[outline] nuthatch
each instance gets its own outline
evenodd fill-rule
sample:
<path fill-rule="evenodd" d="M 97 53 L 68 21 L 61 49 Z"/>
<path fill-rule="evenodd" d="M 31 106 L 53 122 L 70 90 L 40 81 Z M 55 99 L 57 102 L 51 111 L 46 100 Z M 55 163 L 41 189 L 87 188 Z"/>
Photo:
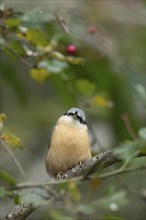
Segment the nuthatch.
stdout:
<path fill-rule="evenodd" d="M 81 109 L 77 108 L 71 108 L 69 111 L 59 118 L 53 131 L 51 136 L 50 143 L 46 160 L 46 169 L 49 175 L 56 177 L 58 174 L 64 172 L 73 167 L 80 162 L 81 162 L 91 157 L 90 142 L 88 132 L 88 127 L 87 129 L 85 114 Z"/>

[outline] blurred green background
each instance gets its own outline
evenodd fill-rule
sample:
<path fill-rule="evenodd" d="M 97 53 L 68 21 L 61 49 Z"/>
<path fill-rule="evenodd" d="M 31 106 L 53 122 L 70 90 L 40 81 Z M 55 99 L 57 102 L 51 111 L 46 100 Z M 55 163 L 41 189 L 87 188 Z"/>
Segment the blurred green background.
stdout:
<path fill-rule="evenodd" d="M 79 107 L 85 111 L 91 139 L 93 155 L 99 153 L 132 139 L 145 124 L 146 115 L 145 110 L 145 85 L 146 81 L 145 70 L 145 2 L 140 0 L 80 1 L 28 1 L 24 0 L 14 1 L 6 0 L 1 3 L 0 13 L 1 25 L 1 36 L 0 40 L 1 50 L 1 65 L 0 69 L 1 81 L 1 112 L 5 113 L 7 117 L 5 123 L 4 130 L 14 133 L 22 140 L 25 149 L 13 151 L 19 159 L 28 177 L 27 180 L 35 181 L 48 179 L 44 166 L 44 161 L 49 141 L 49 132 L 60 116 L 73 106 Z M 116 219 L 141 220 L 145 219 L 145 205 L 143 200 L 133 195 L 129 195 L 129 202 L 122 204 L 117 208 L 113 206 L 106 206 L 107 202 L 106 197 L 116 194 L 115 189 L 123 189 L 119 181 L 115 178 L 111 178 L 98 185 L 96 191 L 97 197 L 105 197 L 104 206 L 93 205 L 99 208 L 99 212 L 95 213 L 96 219 L 114 219 L 114 214 Z M 128 185 L 140 190 L 144 188 L 144 172 L 143 171 L 123 175 Z M 5 151 L 1 148 L 2 153 L 1 160 L 1 167 L 7 170 L 15 176 L 17 180 L 24 181 L 13 163 Z M 83 214 L 77 219 L 93 219 L 93 207 L 82 207 L 82 197 L 79 211 Z M 70 219 L 75 218 L 69 212 L 64 215 L 52 209 L 52 213 L 46 215 L 53 219 L 65 219 L 65 215 Z M 1 210 L 4 216 L 13 206 L 13 202 L 5 200 Z M 96 194 L 89 191 L 85 197 L 85 203 L 92 201 Z M 77 50 L 72 54 L 67 49 L 68 45 L 74 45 Z M 89 189 L 89 183 L 83 186 L 81 194 Z M 121 194 L 117 198 L 125 201 L 125 195 Z M 31 218 L 38 219 L 47 219 L 38 215 Z M 133 163 L 140 163 L 142 159 L 138 159 Z M 9 203 L 9 209 L 4 205 Z"/>

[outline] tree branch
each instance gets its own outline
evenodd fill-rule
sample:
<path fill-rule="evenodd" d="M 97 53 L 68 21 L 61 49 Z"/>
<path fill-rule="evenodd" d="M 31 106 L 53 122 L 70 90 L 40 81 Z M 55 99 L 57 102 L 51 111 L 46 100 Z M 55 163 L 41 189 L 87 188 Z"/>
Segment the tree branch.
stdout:
<path fill-rule="evenodd" d="M 64 179 L 59 180 L 55 179 L 55 178 L 50 181 L 43 183 L 45 182 L 36 182 L 38 183 L 29 182 L 19 183 L 6 189 L 11 190 L 19 190 L 25 188 L 31 188 L 48 186 L 56 184 L 59 184 L 63 182 L 67 182 L 71 177 L 73 181 L 74 176 L 76 181 L 77 180 L 81 180 L 89 179 L 89 176 L 95 172 L 100 171 L 105 168 L 117 163 L 118 162 L 122 161 L 121 154 L 122 151 L 124 151 L 124 148 L 117 150 L 117 147 L 116 149 L 110 150 L 99 154 L 89 159 L 78 165 L 77 165 L 71 169 L 66 171 L 64 174 Z M 102 179 L 115 175 L 116 175 L 127 172 L 131 172 L 140 169 L 145 169 L 146 167 L 143 166 L 139 167 L 125 168 L 127 167 L 123 166 L 111 172 L 98 174 L 98 177 Z M 133 155 L 136 157 L 146 156 L 146 152 L 141 153 L 137 152 L 138 153 Z M 48 190 L 52 191 L 52 189 L 48 188 Z M 146 142 L 141 142 L 142 145 Z"/>
<path fill-rule="evenodd" d="M 17 220 L 15 219 L 20 220 L 25 220 L 25 218 L 33 212 L 37 207 L 35 207 L 31 204 L 26 204 L 22 203 L 14 207 L 14 209 L 6 216 L 4 220 Z"/>
<path fill-rule="evenodd" d="M 34 210 L 38 208 L 37 206 L 33 206 L 32 204 L 26 204 L 22 203 L 22 204 L 17 205 L 5 218 L 4 220 L 25 220 L 25 218 L 31 214 Z M 18 190 L 26 188 L 43 187 L 45 187 L 53 183 L 54 184 L 58 184 L 60 183 L 70 181 L 66 179 L 62 179 L 64 180 L 60 180 L 53 182 L 49 182 L 43 183 L 45 182 L 36 183 L 32 182 L 22 183 L 16 185 L 15 190 Z M 99 174 L 98 177 L 100 179 L 104 179 L 108 177 L 109 177 L 123 173 L 132 172 L 138 170 L 146 169 L 146 167 L 142 166 L 140 167 L 136 167 L 130 168 L 124 169 L 126 170 L 119 169 L 115 171 L 102 174 Z M 47 189 L 51 195 L 51 197 L 54 196 L 56 197 L 56 193 L 54 190 L 50 189 L 47 188 Z M 83 178 L 79 177 L 75 179 L 77 180 L 81 180 Z M 94 175 L 93 178 L 95 177 Z"/>
<path fill-rule="evenodd" d="M 8 187 L 5 189 L 10 190 L 18 190 L 26 188 L 43 187 L 47 187 L 47 189 L 50 195 L 54 197 L 57 193 L 48 187 L 53 184 L 58 184 L 70 181 L 69 178 L 73 178 L 70 180 L 83 180 L 98 177 L 96 178 L 102 179 L 106 178 L 123 173 L 130 172 L 141 169 L 141 170 L 146 168 L 145 166 L 128 168 L 125 166 L 121 166 L 120 168 L 107 173 L 93 174 L 95 171 L 100 171 L 100 170 L 123 160 L 123 155 L 121 154 L 125 151 L 124 147 L 117 148 L 99 154 L 89 159 L 67 171 L 64 174 L 64 179 L 59 180 L 55 179 L 50 180 L 52 181 L 46 182 L 34 183 L 29 182 L 25 183 L 19 183 L 14 186 Z M 25 220 L 25 218 L 33 212 L 37 207 L 36 207 L 31 204 L 27 204 L 21 203 L 23 204 L 18 205 L 6 216 L 4 220 Z M 140 153 L 140 149 L 143 149 L 143 146 L 145 146 L 145 140 L 138 140 L 132 143 L 131 146 L 132 150 L 134 146 L 138 146 L 139 147 L 139 151 L 134 151 L 130 158 L 128 158 L 128 162 L 134 157 L 146 156 L 146 151 L 141 151 Z M 127 164 L 126 161 L 124 165 Z M 92 173 L 93 175 L 91 176 Z"/>
<path fill-rule="evenodd" d="M 70 180 L 66 179 L 50 181 L 46 182 L 25 182 L 19 183 L 14 186 L 10 187 L 7 187 L 8 190 L 20 190 L 28 188 L 38 188 L 47 187 L 51 185 L 54 185 L 71 181 L 75 180 L 77 181 L 85 179 L 81 176 L 79 177 L 71 178 Z M 97 177 L 100 179 L 106 179 L 106 178 L 121 174 L 123 173 L 134 172 L 134 171 L 146 169 L 146 166 L 140 166 L 138 167 L 133 167 L 125 169 L 124 170 L 120 168 L 120 169 L 105 173 L 96 175 L 96 174 L 90 177 L 91 178 L 87 177 L 90 179 Z M 56 192 L 49 188 L 47 188 L 47 189 L 51 196 L 56 196 Z"/>

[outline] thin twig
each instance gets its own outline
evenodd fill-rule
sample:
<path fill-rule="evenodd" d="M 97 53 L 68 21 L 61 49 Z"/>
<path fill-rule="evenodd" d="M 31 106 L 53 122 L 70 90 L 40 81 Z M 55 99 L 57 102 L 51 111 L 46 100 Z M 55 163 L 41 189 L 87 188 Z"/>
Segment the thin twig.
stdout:
<path fill-rule="evenodd" d="M 102 151 L 105 149 L 101 142 L 99 140 L 96 134 L 95 133 L 94 129 L 92 125 L 93 124 L 89 124 L 89 127 L 91 131 L 93 137 L 93 141 L 92 145 L 96 143 L 99 149 Z"/>
<path fill-rule="evenodd" d="M 122 168 L 106 173 L 101 174 L 100 173 L 99 178 L 103 179 L 117 175 L 125 173 L 132 172 L 139 170 L 143 170 L 146 169 L 146 166 L 141 166 L 139 167 L 133 167 L 125 169 L 120 169 Z"/>
<path fill-rule="evenodd" d="M 136 196 L 142 199 L 146 199 L 146 195 L 145 197 L 144 192 L 143 194 L 141 190 L 140 192 L 138 191 L 130 185 L 130 187 L 127 183 L 127 181 L 126 181 L 120 176 L 116 176 L 116 178 L 118 182 L 122 187 L 126 189 L 127 192 Z"/>
<path fill-rule="evenodd" d="M 136 139 L 137 137 L 137 135 L 134 131 L 130 122 L 128 115 L 125 113 L 125 114 L 121 116 L 123 117 L 121 117 L 129 134 L 132 139 Z"/>
<path fill-rule="evenodd" d="M 68 34 L 70 34 L 70 31 L 69 30 L 66 22 L 62 16 L 60 16 L 55 12 L 54 14 L 56 19 L 65 33 Z"/>
<path fill-rule="evenodd" d="M 1 140 L 1 142 L 3 145 L 5 149 L 9 155 L 16 165 L 20 172 L 22 176 L 26 177 L 26 176 L 25 172 L 20 163 L 16 157 L 7 145 Z"/>
<path fill-rule="evenodd" d="M 66 183 L 71 181 L 75 181 L 84 180 L 82 176 L 78 177 L 77 177 L 69 179 L 64 179 L 45 182 L 27 182 L 19 183 L 14 186 L 6 187 L 6 189 L 11 190 L 17 190 L 29 188 L 40 188 L 52 185 L 58 185 L 56 184 Z M 139 167 L 131 167 L 124 170 L 122 169 L 120 169 L 105 173 L 101 174 L 94 174 L 88 178 L 90 179 L 94 179 L 95 177 L 101 179 L 106 179 L 106 178 L 121 174 L 125 173 L 132 172 L 140 170 L 142 170 L 146 169 L 146 166 L 141 166 Z M 49 188 L 49 192 L 53 195 L 56 196 L 53 190 Z"/>
<path fill-rule="evenodd" d="M 11 47 L 7 46 L 6 47 L 18 60 L 27 66 L 27 67 L 32 68 L 34 67 L 34 65 L 30 63 L 27 61 L 25 61 L 27 60 L 23 58 L 16 53 Z"/>

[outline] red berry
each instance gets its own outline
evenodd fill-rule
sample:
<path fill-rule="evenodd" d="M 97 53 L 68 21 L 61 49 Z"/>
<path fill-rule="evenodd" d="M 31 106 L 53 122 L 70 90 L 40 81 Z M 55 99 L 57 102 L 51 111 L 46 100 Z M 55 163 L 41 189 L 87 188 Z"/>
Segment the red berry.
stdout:
<path fill-rule="evenodd" d="M 94 26 L 89 26 L 88 28 L 88 32 L 91 34 L 95 34 L 96 32 L 96 27 Z"/>
<path fill-rule="evenodd" d="M 67 46 L 66 51 L 67 53 L 72 55 L 76 53 L 77 51 L 77 47 L 75 45 L 71 44 Z"/>

